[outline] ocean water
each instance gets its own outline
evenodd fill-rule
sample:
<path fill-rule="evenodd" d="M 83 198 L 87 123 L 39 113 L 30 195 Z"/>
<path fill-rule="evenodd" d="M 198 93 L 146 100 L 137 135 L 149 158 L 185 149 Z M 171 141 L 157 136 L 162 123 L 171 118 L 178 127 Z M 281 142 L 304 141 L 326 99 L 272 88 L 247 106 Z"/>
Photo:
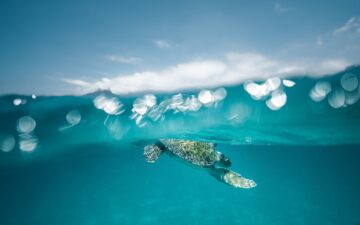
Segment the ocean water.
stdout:
<path fill-rule="evenodd" d="M 0 97 L 0 225 L 21 224 L 37 225 L 48 224 L 211 224 L 345 224 L 360 225 L 360 106 L 358 102 L 360 91 L 358 83 L 359 67 L 354 67 L 333 76 L 318 79 L 302 78 L 287 80 L 273 77 L 264 82 L 248 82 L 230 87 L 157 94 L 144 93 L 134 96 L 115 96 L 108 92 L 99 92 L 81 96 L 43 96 L 5 95 Z M 143 147 L 159 138 L 175 138 L 218 143 L 217 148 L 231 159 L 233 170 L 257 182 L 257 187 L 250 189 L 235 189 L 216 180 L 203 170 L 190 167 L 166 155 L 161 156 L 155 164 L 145 163 L 143 156 Z"/>

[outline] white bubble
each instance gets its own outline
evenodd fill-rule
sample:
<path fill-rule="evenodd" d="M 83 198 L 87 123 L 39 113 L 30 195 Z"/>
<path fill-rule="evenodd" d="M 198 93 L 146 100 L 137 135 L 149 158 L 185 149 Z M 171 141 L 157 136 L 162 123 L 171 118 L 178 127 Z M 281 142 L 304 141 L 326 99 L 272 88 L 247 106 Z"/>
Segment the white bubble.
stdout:
<path fill-rule="evenodd" d="M 253 99 L 258 100 L 259 100 L 265 97 L 270 93 L 266 85 L 260 85 L 256 83 L 252 82 L 245 82 L 244 85 L 244 89 L 250 94 Z"/>
<path fill-rule="evenodd" d="M 259 87 L 258 89 L 258 87 L 259 85 L 255 83 L 251 82 L 245 82 L 244 84 L 244 88 L 249 94 L 255 96 L 253 95 L 257 95 Z"/>
<path fill-rule="evenodd" d="M 113 97 L 108 97 L 104 95 L 99 95 L 94 99 L 94 103 L 95 107 L 104 111 L 109 114 L 114 115 L 118 115 L 124 112 L 125 110 L 122 109 L 123 105 L 117 98 Z"/>
<path fill-rule="evenodd" d="M 295 84 L 295 82 L 290 80 L 284 79 L 282 82 L 284 86 L 289 87 L 293 87 Z"/>
<path fill-rule="evenodd" d="M 244 84 L 244 89 L 252 96 L 257 97 L 255 98 L 260 98 L 261 94 L 260 93 L 260 85 L 257 84 L 252 82 L 248 82 Z"/>
<path fill-rule="evenodd" d="M 95 107 L 99 109 L 103 109 L 106 106 L 108 99 L 105 95 L 101 95 L 97 96 L 94 100 L 94 103 Z"/>
<path fill-rule="evenodd" d="M 209 90 L 201 90 L 198 95 L 198 98 L 201 103 L 206 104 L 212 103 L 214 101 L 214 97 L 211 91 Z"/>
<path fill-rule="evenodd" d="M 198 111 L 202 106 L 201 102 L 193 95 L 192 96 L 187 98 L 184 103 L 180 105 L 176 108 L 182 112 L 191 111 Z"/>
<path fill-rule="evenodd" d="M 219 88 L 215 90 L 213 94 L 213 95 L 215 99 L 215 101 L 222 101 L 227 96 L 227 92 L 225 88 Z"/>
<path fill-rule="evenodd" d="M 184 105 L 186 106 L 189 111 L 198 111 L 202 106 L 201 102 L 194 96 L 191 96 L 189 99 L 188 97 Z"/>
<path fill-rule="evenodd" d="M 346 94 L 346 98 L 345 102 L 347 105 L 351 105 L 356 103 L 360 98 L 360 94 L 357 90 L 356 92 L 347 92 Z"/>
<path fill-rule="evenodd" d="M 318 81 L 314 87 L 312 89 L 309 94 L 312 100 L 316 102 L 322 101 L 330 92 L 332 88 L 330 83 L 326 81 Z"/>
<path fill-rule="evenodd" d="M 149 107 L 154 107 L 152 106 L 156 105 L 157 100 L 155 95 L 151 94 L 148 94 L 143 97 L 145 104 Z"/>
<path fill-rule="evenodd" d="M 134 101 L 133 105 L 132 112 L 136 114 L 142 115 L 142 116 L 149 112 L 150 109 L 156 106 L 156 101 L 157 103 L 156 96 L 151 94 L 146 94 L 148 95 L 144 95 L 142 98 L 138 98 Z"/>
<path fill-rule="evenodd" d="M 341 84 L 342 88 L 346 90 L 346 91 L 350 91 L 350 92 L 355 90 L 358 86 L 358 79 L 355 75 L 350 73 L 347 73 L 343 75 L 341 79 Z"/>
<path fill-rule="evenodd" d="M 16 106 L 22 105 L 26 104 L 27 100 L 25 99 L 17 98 L 13 100 L 13 104 Z"/>
<path fill-rule="evenodd" d="M 73 110 L 69 112 L 68 112 L 66 116 L 66 119 L 69 124 L 74 125 L 78 125 L 76 124 L 80 123 L 81 119 L 81 115 L 79 111 L 77 110 Z"/>
<path fill-rule="evenodd" d="M 340 89 L 336 89 L 338 90 L 333 91 L 330 95 L 328 99 L 329 105 L 334 108 L 339 108 L 344 106 L 345 104 L 345 94 L 344 90 Z"/>
<path fill-rule="evenodd" d="M 154 107 L 148 112 L 147 116 L 154 121 L 156 121 L 162 117 L 165 110 L 165 108 L 160 105 L 158 107 Z"/>
<path fill-rule="evenodd" d="M 180 92 L 179 94 L 177 94 L 171 97 L 171 99 L 169 101 L 169 106 L 171 109 L 178 110 L 182 106 L 184 102 L 183 96 Z"/>
<path fill-rule="evenodd" d="M 266 105 L 272 110 L 277 110 L 281 108 L 285 105 L 287 100 L 287 96 L 286 96 L 285 92 L 281 91 L 276 91 L 272 93 L 271 98 L 266 101 Z"/>
<path fill-rule="evenodd" d="M 33 98 L 31 99 L 36 99 L 38 97 L 34 94 L 33 93 L 31 97 Z"/>
<path fill-rule="evenodd" d="M 277 77 L 271 77 L 273 78 L 269 78 L 266 80 L 264 85 L 267 87 L 268 91 L 273 91 L 279 88 L 281 84 L 281 79 Z"/>
<path fill-rule="evenodd" d="M 38 144 L 38 140 L 36 136 L 31 134 L 22 134 L 18 136 L 20 137 L 19 146 L 20 150 L 24 152 L 32 152 L 37 148 Z"/>
<path fill-rule="evenodd" d="M 1 139 L 3 140 L 0 139 L 0 149 L 4 152 L 9 152 L 14 148 L 15 144 L 15 140 L 13 136 L 12 135 L 8 135 L 6 136 L 5 137 Z"/>
<path fill-rule="evenodd" d="M 178 105 L 174 103 L 177 101 L 173 99 L 179 98 L 175 96 L 180 96 L 178 97 L 182 98 L 182 95 L 180 94 L 174 96 L 170 99 L 165 99 L 158 104 L 148 109 L 147 114 L 148 117 L 154 121 L 156 121 L 160 119 L 164 119 L 164 113 L 167 112 L 172 106 L 172 109 L 177 110 Z M 135 116 L 137 115 L 139 114 L 135 114 Z"/>
<path fill-rule="evenodd" d="M 148 106 L 146 104 L 143 100 L 144 99 L 136 99 L 134 103 L 133 104 L 132 112 L 133 112 L 140 115 L 144 115 L 146 114 L 148 110 Z"/>
<path fill-rule="evenodd" d="M 103 109 L 106 113 L 113 115 L 118 115 L 125 111 L 121 109 L 123 105 L 118 100 L 114 98 L 115 99 L 110 100 Z"/>
<path fill-rule="evenodd" d="M 20 100 L 22 99 L 14 99 L 13 102 L 14 105 L 16 106 L 20 105 L 22 101 Z"/>
<path fill-rule="evenodd" d="M 36 122 L 32 117 L 28 116 L 23 116 L 25 117 L 21 117 L 17 122 L 17 131 L 21 133 L 30 133 L 34 130 L 36 126 Z"/>

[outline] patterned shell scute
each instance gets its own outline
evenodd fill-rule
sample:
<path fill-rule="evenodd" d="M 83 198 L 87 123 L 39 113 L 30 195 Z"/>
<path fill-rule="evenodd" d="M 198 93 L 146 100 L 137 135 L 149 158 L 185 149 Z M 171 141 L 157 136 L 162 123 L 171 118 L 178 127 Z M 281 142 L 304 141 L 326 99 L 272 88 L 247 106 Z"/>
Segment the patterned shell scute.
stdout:
<path fill-rule="evenodd" d="M 161 139 L 160 141 L 166 146 L 169 151 L 187 161 L 193 164 L 203 167 L 208 167 L 214 165 L 216 160 L 216 156 L 213 144 L 211 143 L 193 141 L 173 139 Z"/>

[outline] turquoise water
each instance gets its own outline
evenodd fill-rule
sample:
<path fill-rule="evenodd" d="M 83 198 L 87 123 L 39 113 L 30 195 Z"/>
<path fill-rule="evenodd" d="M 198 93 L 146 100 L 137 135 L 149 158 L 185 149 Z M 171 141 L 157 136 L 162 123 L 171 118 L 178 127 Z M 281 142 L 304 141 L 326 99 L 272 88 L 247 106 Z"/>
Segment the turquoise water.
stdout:
<path fill-rule="evenodd" d="M 125 96 L 115 96 L 110 93 L 100 92 L 82 96 L 34 96 L 8 95 L 0 97 L 0 222 L 4 224 L 208 224 L 360 224 L 360 163 L 360 106 L 357 101 L 360 94 L 358 84 L 353 90 L 355 78 L 359 75 L 359 68 L 355 67 L 331 77 L 319 79 L 300 78 L 292 79 L 296 85 L 292 87 L 281 84 L 259 100 L 246 84 L 226 88 L 226 97 L 223 89 L 212 89 L 208 92 L 191 91 L 187 92 L 166 94 L 156 94 L 156 105 L 152 95 Z M 143 158 L 143 146 L 158 138 L 178 138 L 219 143 L 217 149 L 231 158 L 233 170 L 256 181 L 258 186 L 250 190 L 232 188 L 219 182 L 204 171 L 187 166 L 165 155 L 154 164 L 147 164 Z M 326 91 L 326 85 L 331 85 L 331 90 Z M 282 101 L 285 92 L 286 102 Z"/>

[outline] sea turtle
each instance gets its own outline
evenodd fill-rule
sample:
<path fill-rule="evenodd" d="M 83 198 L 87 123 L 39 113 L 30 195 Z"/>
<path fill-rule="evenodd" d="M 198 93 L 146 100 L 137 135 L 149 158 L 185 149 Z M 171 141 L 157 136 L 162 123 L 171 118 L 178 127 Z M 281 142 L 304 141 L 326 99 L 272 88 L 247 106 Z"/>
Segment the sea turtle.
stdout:
<path fill-rule="evenodd" d="M 208 171 L 210 175 L 211 175 L 220 181 L 237 188 L 252 188 L 256 186 L 256 183 L 252 180 L 244 178 L 239 174 L 224 167 L 231 167 L 231 162 L 227 156 L 215 149 L 216 144 L 212 143 L 194 141 L 177 139 L 159 139 L 156 143 L 148 145 L 144 147 L 144 156 L 146 161 L 153 164 L 160 156 L 164 152 L 168 153 L 172 156 L 179 158 L 190 164 Z"/>

